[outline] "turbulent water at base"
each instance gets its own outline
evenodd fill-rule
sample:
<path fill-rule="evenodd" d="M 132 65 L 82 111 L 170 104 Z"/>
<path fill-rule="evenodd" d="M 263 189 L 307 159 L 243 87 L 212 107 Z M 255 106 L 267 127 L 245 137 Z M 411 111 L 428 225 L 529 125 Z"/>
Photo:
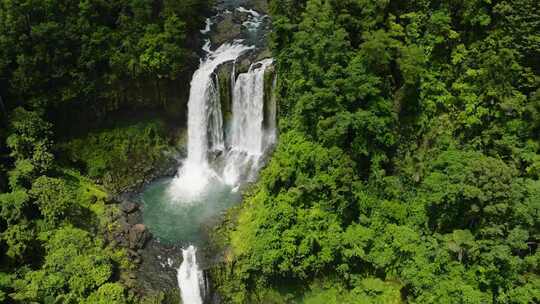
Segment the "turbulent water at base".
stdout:
<path fill-rule="evenodd" d="M 165 240 L 173 241 L 177 240 L 189 245 L 183 249 L 183 261 L 177 272 L 178 282 L 184 304 L 203 304 L 206 290 L 203 273 L 197 261 L 195 244 L 201 223 L 220 211 L 224 210 L 240 199 L 237 189 L 244 183 L 255 179 L 265 153 L 275 140 L 275 99 L 265 97 L 265 72 L 272 64 L 272 59 L 267 59 L 252 64 L 248 71 L 237 76 L 235 71 L 237 58 L 256 47 L 243 40 L 236 40 L 224 44 L 212 51 L 209 38 L 202 47 L 207 56 L 201 62 L 199 68 L 193 75 L 188 104 L 188 154 L 174 179 L 159 181 L 149 187 L 144 194 L 146 221 Z M 231 76 L 232 105 L 231 118 L 226 127 L 223 118 L 220 91 L 216 70 L 225 63 L 233 64 Z M 252 34 L 266 17 L 254 11 L 236 7 L 239 12 L 250 14 L 249 20 L 242 24 Z M 200 32 L 205 34 L 211 31 L 212 21 L 208 18 L 205 29 Z M 209 155 L 215 156 L 209 159 Z"/>
<path fill-rule="evenodd" d="M 204 292 L 201 287 L 205 287 L 203 273 L 199 268 L 196 258 L 196 248 L 193 246 L 189 246 L 188 248 L 183 250 L 183 262 L 178 271 L 178 279 L 182 300 L 184 304 L 202 304 Z"/>

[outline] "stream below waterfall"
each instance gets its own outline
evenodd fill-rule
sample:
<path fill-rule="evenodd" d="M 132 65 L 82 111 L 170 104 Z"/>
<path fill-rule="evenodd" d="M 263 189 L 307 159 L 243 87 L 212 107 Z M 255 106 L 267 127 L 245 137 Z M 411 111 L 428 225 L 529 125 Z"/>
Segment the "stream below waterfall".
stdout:
<path fill-rule="evenodd" d="M 268 153 L 276 142 L 276 106 L 273 97 L 265 95 L 269 71 L 273 63 L 272 59 L 261 56 L 269 26 L 268 16 L 249 7 L 250 1 L 220 1 L 217 15 L 207 20 L 205 28 L 200 31 L 206 38 L 203 48 L 204 54 L 199 67 L 192 79 L 188 104 L 187 157 L 183 159 L 175 177 L 160 179 L 147 186 L 139 197 L 143 206 L 143 221 L 158 241 L 167 244 L 182 246 L 182 262 L 176 272 L 183 304 L 200 304 L 208 302 L 208 285 L 198 259 L 205 245 L 205 228 L 227 209 L 241 201 L 242 185 L 255 181 Z M 238 34 L 232 34 L 221 44 L 213 45 L 212 41 L 224 40 L 213 37 L 215 31 L 219 32 L 219 22 L 232 21 L 237 23 Z M 269 81 L 273 85 L 275 79 L 273 73 Z M 224 73 L 227 81 L 223 81 Z M 223 88 L 224 83 L 229 87 Z"/>

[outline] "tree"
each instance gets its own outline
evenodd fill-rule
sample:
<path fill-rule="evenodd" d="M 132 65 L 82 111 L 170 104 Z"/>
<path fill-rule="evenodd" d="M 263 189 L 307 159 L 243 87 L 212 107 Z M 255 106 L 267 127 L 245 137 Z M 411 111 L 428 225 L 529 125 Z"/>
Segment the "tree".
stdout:
<path fill-rule="evenodd" d="M 55 226 L 59 225 L 74 201 L 74 195 L 67 187 L 64 181 L 60 179 L 42 176 L 34 180 L 30 193 L 41 213 L 48 225 Z"/>
<path fill-rule="evenodd" d="M 7 144 L 11 151 L 11 156 L 18 160 L 28 160 L 38 173 L 43 173 L 50 169 L 53 160 L 53 156 L 50 150 L 52 143 L 50 140 L 51 132 L 51 124 L 43 120 L 37 112 L 28 111 L 19 107 L 13 111 L 12 116 L 10 120 L 11 124 L 11 133 L 7 140 Z"/>
<path fill-rule="evenodd" d="M 121 301 L 122 292 L 117 285 L 105 285 L 111 277 L 113 269 L 111 260 L 104 249 L 101 241 L 93 239 L 89 233 L 79 229 L 67 226 L 57 230 L 45 244 L 46 254 L 44 263 L 41 269 L 28 272 L 20 279 L 14 283 L 15 291 L 14 299 L 21 301 L 42 301 L 46 299 L 53 299 L 68 301 L 80 300 L 90 296 L 94 291 L 98 291 L 90 299 L 100 299 L 107 294 L 113 296 L 112 300 Z"/>

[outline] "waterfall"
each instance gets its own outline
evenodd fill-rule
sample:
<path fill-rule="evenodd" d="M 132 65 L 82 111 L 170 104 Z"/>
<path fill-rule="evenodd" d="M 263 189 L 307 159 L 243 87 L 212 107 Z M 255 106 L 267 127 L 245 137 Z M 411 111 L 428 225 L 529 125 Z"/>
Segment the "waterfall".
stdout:
<path fill-rule="evenodd" d="M 267 113 L 264 108 L 265 98 L 265 73 L 267 68 L 272 65 L 273 59 L 268 59 L 252 64 L 247 73 L 240 74 L 235 80 L 234 65 L 231 80 L 233 88 L 232 115 L 230 132 L 225 143 L 218 80 L 213 71 L 222 63 L 234 60 L 249 48 L 236 45 L 226 45 L 220 48 L 201 64 L 201 68 L 194 74 L 188 106 L 188 157 L 173 181 L 169 190 L 175 198 L 188 201 L 200 195 L 210 182 L 223 183 L 237 188 L 241 180 L 253 180 L 260 167 L 260 161 L 266 149 L 275 142 L 275 97 L 270 98 Z M 192 245 L 182 251 L 184 259 L 178 271 L 178 279 L 184 304 L 202 304 L 201 289 L 205 287 L 204 279 L 196 261 L 196 249 Z M 225 151 L 223 173 L 219 174 L 210 167 L 207 156 L 210 151 Z M 266 114 L 269 121 L 265 129 L 263 125 Z"/>
<path fill-rule="evenodd" d="M 194 73 L 191 83 L 190 94 L 188 105 L 188 151 L 187 158 L 173 181 L 169 190 L 170 195 L 174 201 L 192 202 L 199 198 L 210 182 L 220 177 L 209 167 L 207 155 L 210 149 L 223 149 L 223 133 L 219 91 L 215 79 L 214 72 L 219 65 L 228 62 L 233 61 L 245 52 L 253 48 L 237 43 L 226 43 L 213 52 L 211 52 L 205 60 L 201 62 L 199 69 Z"/>
<path fill-rule="evenodd" d="M 230 133 L 225 140 L 218 79 L 214 72 L 220 64 L 236 60 L 239 56 L 251 48 L 238 44 L 226 44 L 210 54 L 193 76 L 188 107 L 188 156 L 168 190 L 174 199 L 186 203 L 200 197 L 210 183 L 223 183 L 236 189 L 242 180 L 253 180 L 260 167 L 260 161 L 266 150 L 275 140 L 275 97 L 269 99 L 267 113 L 265 113 L 265 73 L 267 68 L 272 65 L 273 59 L 268 59 L 252 64 L 247 72 L 241 74 L 235 79 L 235 64 L 230 78 L 233 89 L 232 114 Z M 196 261 L 196 248 L 191 244 L 187 249 L 183 249 L 183 261 L 178 271 L 178 280 L 183 302 L 187 304 L 203 304 L 205 281 Z M 220 174 L 211 167 L 208 160 L 208 152 L 225 151 L 223 172 Z M 263 123 L 266 115 L 269 121 L 265 129 Z"/>
<path fill-rule="evenodd" d="M 177 274 L 182 300 L 184 304 L 202 304 L 203 300 L 205 284 L 204 281 L 203 272 L 200 270 L 196 260 L 196 248 L 190 245 L 187 249 L 183 249 L 183 261 L 179 269 Z M 201 296 L 201 289 L 202 289 L 203 293 Z"/>
<path fill-rule="evenodd" d="M 267 107 L 268 110 L 266 120 L 267 124 L 265 138 L 265 148 L 268 148 L 274 145 L 277 141 L 277 99 L 276 94 L 272 94 L 272 96 L 270 96 L 269 103 Z M 272 89 L 276 88 L 277 80 L 277 75 L 275 75 L 272 84 Z"/>
<path fill-rule="evenodd" d="M 232 118 L 229 148 L 226 158 L 223 176 L 224 181 L 229 185 L 236 186 L 242 177 L 248 180 L 252 180 L 259 167 L 259 161 L 264 152 L 266 147 L 266 143 L 271 142 L 266 139 L 267 134 L 272 134 L 274 130 L 267 131 L 263 128 L 264 112 L 264 78 L 266 69 L 273 63 L 273 59 L 267 59 L 252 65 L 247 73 L 240 74 L 234 83 L 233 97 Z"/>
<path fill-rule="evenodd" d="M 219 185 L 224 189 L 237 189 L 242 181 L 252 181 L 260 168 L 262 157 L 269 145 L 275 142 L 275 121 L 264 123 L 265 119 L 275 120 L 275 99 L 270 99 L 265 112 L 265 71 L 273 63 L 273 59 L 266 59 L 251 65 L 248 71 L 236 76 L 236 62 L 239 57 L 255 47 L 242 44 L 243 40 L 236 40 L 232 43 L 225 43 L 216 50 L 212 52 L 210 39 L 206 39 L 202 50 L 208 55 L 200 64 L 192 79 L 188 104 L 188 129 L 187 156 L 167 190 L 172 202 L 186 206 L 194 206 L 205 203 L 211 188 Z M 196 246 L 190 245 L 182 250 L 183 260 L 177 271 L 178 282 L 184 304 L 203 304 L 207 290 L 203 272 L 199 268 L 196 258 Z M 229 131 L 225 134 L 223 115 L 221 107 L 220 84 L 216 71 L 219 66 L 233 61 L 231 76 L 232 104 L 232 112 Z M 256 32 L 266 17 L 254 11 L 239 7 L 238 11 L 249 14 L 249 20 L 243 24 L 251 32 Z M 205 29 L 200 32 L 205 34 L 211 31 L 212 19 L 207 19 Z M 209 161 L 209 153 L 217 156 L 215 161 Z"/>

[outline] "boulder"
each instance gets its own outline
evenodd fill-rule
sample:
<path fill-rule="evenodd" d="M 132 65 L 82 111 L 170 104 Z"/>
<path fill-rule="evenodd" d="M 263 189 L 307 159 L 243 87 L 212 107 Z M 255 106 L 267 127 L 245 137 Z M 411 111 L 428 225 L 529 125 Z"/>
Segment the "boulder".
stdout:
<path fill-rule="evenodd" d="M 129 214 L 136 212 L 139 208 L 139 205 L 133 202 L 125 201 L 121 204 L 121 209 L 124 213 Z"/>
<path fill-rule="evenodd" d="M 125 234 L 120 232 L 117 232 L 113 234 L 114 239 L 113 239 L 115 243 L 122 247 L 124 247 L 128 245 L 128 241 L 125 236 Z"/>
<path fill-rule="evenodd" d="M 126 214 L 125 216 L 127 221 L 130 225 L 134 225 L 135 224 L 140 223 L 143 221 L 141 212 L 137 211 L 130 214 Z"/>
<path fill-rule="evenodd" d="M 131 227 L 128 234 L 129 247 L 135 250 L 144 248 L 145 244 L 149 241 L 151 237 L 150 233 L 146 228 L 144 224 L 136 224 Z"/>
<path fill-rule="evenodd" d="M 231 41 L 238 37 L 241 33 L 241 24 L 234 22 L 232 13 L 227 15 L 215 25 L 215 30 L 211 34 L 211 40 L 213 45 L 220 45 L 228 41 Z"/>

